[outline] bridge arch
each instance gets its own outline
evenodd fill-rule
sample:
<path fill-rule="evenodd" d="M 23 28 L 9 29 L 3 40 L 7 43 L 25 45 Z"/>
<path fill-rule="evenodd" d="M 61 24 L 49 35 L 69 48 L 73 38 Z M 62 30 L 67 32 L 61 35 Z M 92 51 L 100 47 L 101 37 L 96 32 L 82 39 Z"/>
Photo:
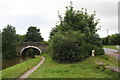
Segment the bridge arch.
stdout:
<path fill-rule="evenodd" d="M 42 53 L 41 49 L 37 48 L 39 47 L 33 46 L 26 46 L 28 47 L 24 47 L 20 52 L 20 56 L 22 54 L 24 50 L 29 48 L 33 48 L 37 49 L 40 53 L 41 54 Z"/>

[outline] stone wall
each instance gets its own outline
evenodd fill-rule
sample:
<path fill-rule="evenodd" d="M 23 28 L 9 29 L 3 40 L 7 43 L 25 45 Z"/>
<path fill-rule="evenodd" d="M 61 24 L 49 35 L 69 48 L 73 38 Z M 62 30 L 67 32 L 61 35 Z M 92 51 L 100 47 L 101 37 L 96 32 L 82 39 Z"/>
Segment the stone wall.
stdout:
<path fill-rule="evenodd" d="M 17 49 L 17 53 L 19 57 L 19 55 L 21 50 L 26 47 L 29 46 L 34 46 L 39 48 L 40 50 L 41 48 L 42 53 L 45 51 L 47 46 L 44 45 L 39 42 L 25 42 L 21 44 L 20 43 Z"/>

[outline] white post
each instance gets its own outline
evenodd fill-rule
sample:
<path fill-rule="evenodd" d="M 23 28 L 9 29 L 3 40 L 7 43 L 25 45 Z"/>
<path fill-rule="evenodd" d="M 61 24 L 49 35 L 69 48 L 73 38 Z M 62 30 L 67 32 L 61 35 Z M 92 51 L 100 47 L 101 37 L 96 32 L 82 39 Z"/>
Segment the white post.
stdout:
<path fill-rule="evenodd" d="M 92 50 L 92 56 L 95 56 L 95 50 Z"/>
<path fill-rule="evenodd" d="M 116 45 L 118 46 L 116 46 L 118 54 L 120 54 L 120 46 Z"/>

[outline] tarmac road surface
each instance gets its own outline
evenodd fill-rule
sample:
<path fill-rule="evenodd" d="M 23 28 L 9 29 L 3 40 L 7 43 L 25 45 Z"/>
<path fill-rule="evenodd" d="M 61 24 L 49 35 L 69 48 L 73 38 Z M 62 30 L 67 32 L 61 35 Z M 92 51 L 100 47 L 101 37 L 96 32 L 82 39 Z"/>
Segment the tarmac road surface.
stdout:
<path fill-rule="evenodd" d="M 118 53 L 117 49 L 115 49 L 103 48 L 105 52 L 105 54 L 113 55 L 114 56 L 119 60 L 120 60 L 120 54 L 116 54 Z"/>

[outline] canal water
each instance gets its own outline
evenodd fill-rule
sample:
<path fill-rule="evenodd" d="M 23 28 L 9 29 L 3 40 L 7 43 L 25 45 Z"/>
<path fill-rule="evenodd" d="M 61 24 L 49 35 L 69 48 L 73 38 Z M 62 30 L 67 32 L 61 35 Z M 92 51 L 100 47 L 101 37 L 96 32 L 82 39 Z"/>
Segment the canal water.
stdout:
<path fill-rule="evenodd" d="M 35 58 L 33 57 L 15 57 L 17 58 L 12 58 L 7 60 L 3 60 L 2 63 L 2 70 L 12 66 L 23 62 L 30 59 Z"/>

